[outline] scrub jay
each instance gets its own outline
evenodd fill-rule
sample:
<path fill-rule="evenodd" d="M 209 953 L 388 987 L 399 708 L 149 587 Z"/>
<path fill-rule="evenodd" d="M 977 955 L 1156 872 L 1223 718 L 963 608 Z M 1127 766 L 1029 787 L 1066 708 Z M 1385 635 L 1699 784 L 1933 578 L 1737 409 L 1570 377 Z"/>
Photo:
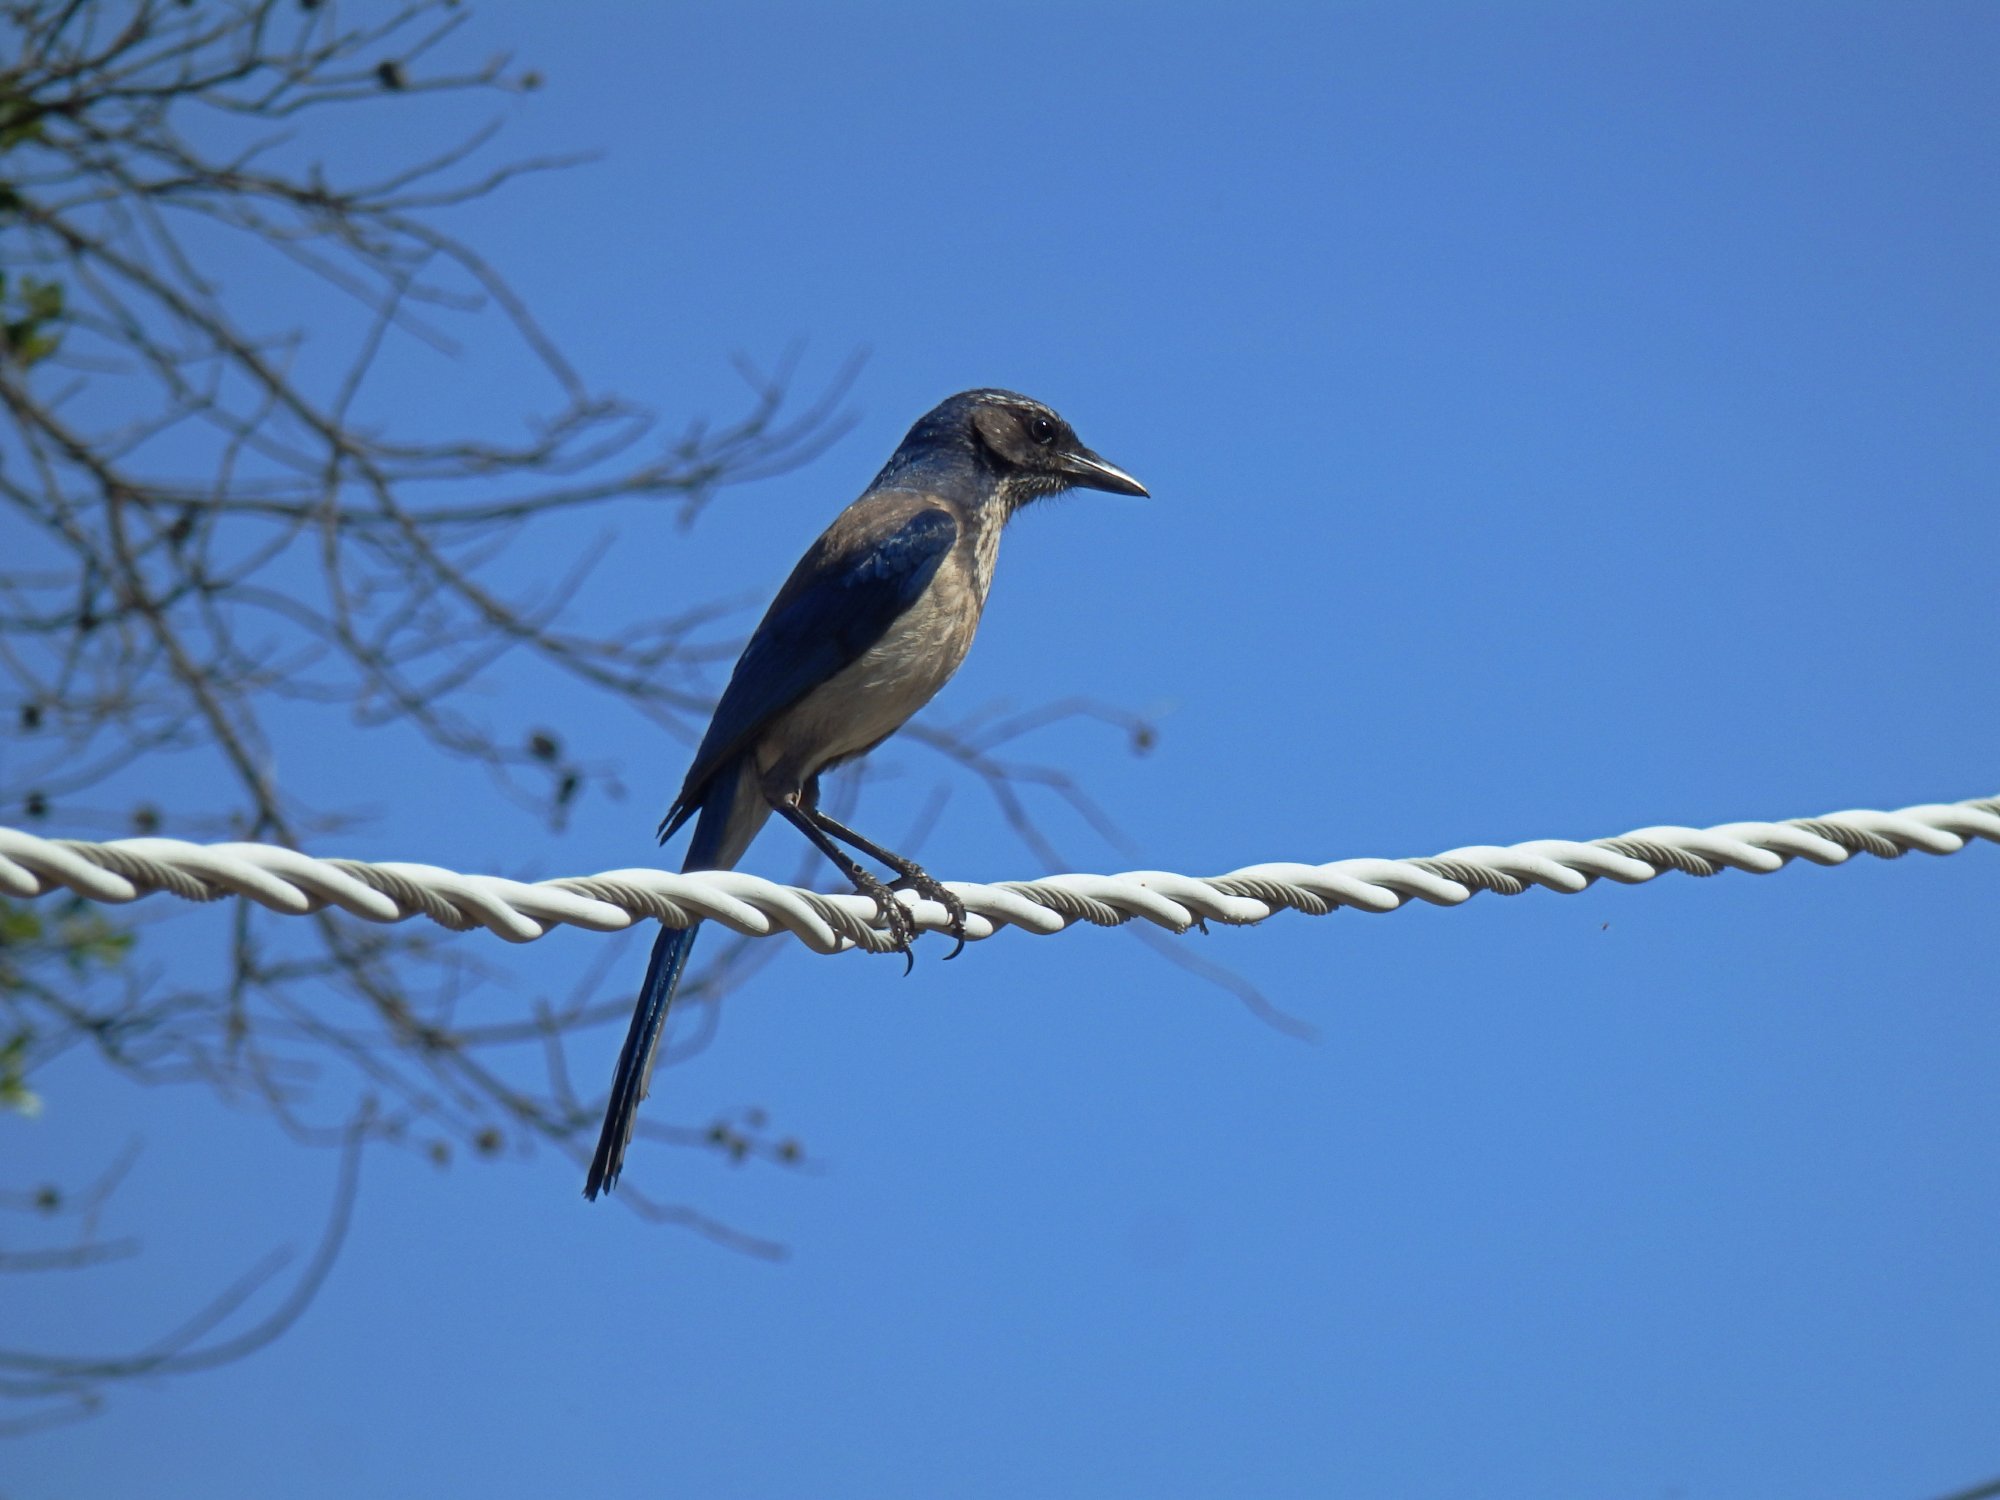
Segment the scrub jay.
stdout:
<path fill-rule="evenodd" d="M 1145 497 L 1142 484 L 1082 445 L 1068 423 L 1046 406 L 1014 393 L 987 388 L 954 395 L 920 419 L 864 493 L 808 549 L 772 602 L 739 659 L 659 835 L 662 842 L 699 813 L 682 871 L 733 868 L 773 810 L 797 828 L 875 905 L 909 965 L 915 925 L 886 885 L 839 848 L 842 843 L 879 862 L 950 912 L 955 957 L 964 944 L 964 906 L 922 868 L 834 820 L 817 806 L 820 774 L 881 744 L 932 698 L 960 666 L 970 646 L 990 587 L 1003 525 L 1031 501 L 1077 486 Z M 616 1185 L 671 1002 L 698 931 L 692 926 L 660 932 L 615 1072 L 605 1119 L 584 1190 L 590 1200 Z"/>

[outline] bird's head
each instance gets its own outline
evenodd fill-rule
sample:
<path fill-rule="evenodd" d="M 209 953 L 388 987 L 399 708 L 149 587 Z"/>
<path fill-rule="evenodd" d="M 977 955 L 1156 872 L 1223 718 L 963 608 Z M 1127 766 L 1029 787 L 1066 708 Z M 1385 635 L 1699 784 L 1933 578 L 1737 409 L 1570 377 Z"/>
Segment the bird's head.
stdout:
<path fill-rule="evenodd" d="M 1083 445 L 1070 425 L 1051 408 L 1024 396 L 998 389 L 980 389 L 956 394 L 934 408 L 915 424 L 877 483 L 900 479 L 905 471 L 941 465 L 970 470 L 981 481 L 984 494 L 1011 509 L 1070 488 L 1088 488 L 1143 497 L 1149 493 L 1140 482 Z"/>

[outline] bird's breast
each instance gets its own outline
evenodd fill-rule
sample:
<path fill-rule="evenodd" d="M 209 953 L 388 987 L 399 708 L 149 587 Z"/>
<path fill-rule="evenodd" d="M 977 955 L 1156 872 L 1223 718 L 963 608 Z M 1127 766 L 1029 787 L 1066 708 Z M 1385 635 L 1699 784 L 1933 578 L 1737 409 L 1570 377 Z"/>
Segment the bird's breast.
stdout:
<path fill-rule="evenodd" d="M 976 546 L 953 549 L 922 596 L 860 657 L 808 694 L 774 722 L 759 744 L 758 763 L 779 780 L 802 782 L 826 768 L 865 751 L 899 729 L 939 691 L 962 664 L 976 631 L 992 566 L 991 552 L 982 562 Z"/>

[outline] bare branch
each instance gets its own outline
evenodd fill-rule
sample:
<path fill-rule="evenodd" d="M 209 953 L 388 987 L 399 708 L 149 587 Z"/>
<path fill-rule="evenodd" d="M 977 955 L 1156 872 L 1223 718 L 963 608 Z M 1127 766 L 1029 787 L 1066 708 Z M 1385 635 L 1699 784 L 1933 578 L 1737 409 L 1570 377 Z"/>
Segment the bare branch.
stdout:
<path fill-rule="evenodd" d="M 361 820 L 362 809 L 322 805 L 279 774 L 273 747 L 302 724 L 343 739 L 389 727 L 484 773 L 502 800 L 557 830 L 584 797 L 620 795 L 619 770 L 488 691 L 502 678 L 625 708 L 690 744 L 704 723 L 740 605 L 686 597 L 610 626 L 579 619 L 578 599 L 609 542 L 574 523 L 626 500 L 671 501 L 683 526 L 732 488 L 807 463 L 843 432 L 854 360 L 801 397 L 801 349 L 785 350 L 768 373 L 742 361 L 734 415 L 667 426 L 638 404 L 589 382 L 497 267 L 452 232 L 453 210 L 580 158 L 487 159 L 510 102 L 535 82 L 507 57 L 467 63 L 468 11 L 453 0 L 411 0 L 367 10 L 276 0 L 0 0 L 0 496 L 9 542 L 0 561 L 0 720 L 14 729 L 0 767 L 0 805 L 66 826 L 272 837 L 300 845 Z M 401 1144 L 443 1164 L 547 1149 L 581 1164 L 597 1127 L 598 1100 L 573 1089 L 569 1047 L 622 1024 L 633 966 L 596 970 L 565 999 L 520 994 L 502 1011 L 484 960 L 435 934 L 383 930 L 331 913 L 280 923 L 246 905 L 232 912 L 211 973 L 105 961 L 127 934 L 81 928 L 0 949 L 0 1106 L 24 1107 L 35 1072 L 79 1049 L 143 1086 L 197 1087 L 260 1112 L 294 1141 L 343 1151 L 342 1181 L 320 1250 L 277 1311 L 235 1336 L 221 1333 L 279 1269 L 265 1263 L 173 1333 L 128 1356 L 0 1355 L 0 1394 L 32 1400 L 29 1426 L 86 1413 L 117 1381 L 205 1368 L 256 1349 L 303 1312 L 338 1247 L 364 1144 Z M 1107 705 L 1073 701 L 915 730 L 957 775 L 976 778 L 1029 848 L 1058 864 L 1031 799 L 1050 796 L 1115 843 L 1112 823 L 1066 771 L 1005 753 L 1023 734 L 1074 717 L 1110 724 L 1143 751 L 1152 729 Z M 524 407 L 452 431 L 392 401 L 416 370 L 465 348 L 507 363 Z M 705 1122 L 647 1122 L 646 1138 L 746 1169 L 810 1170 L 806 1149 L 757 1107 Z M 463 107 L 461 134 L 401 159 L 343 166 L 333 128 L 356 112 L 398 110 L 415 96 Z M 726 995 L 770 954 L 724 943 L 685 994 L 669 1063 L 709 1045 Z M 0 1251 L 0 1271 L 77 1273 L 133 1251 L 86 1228 L 66 1243 Z M 762 1257 L 782 1247 L 627 1185 L 619 1200 L 641 1216 Z M 120 807 L 140 766 L 171 755 L 204 793 Z M 277 305 L 310 309 L 304 329 L 253 311 Z M 484 986 L 478 1023 L 460 1020 L 461 999 Z"/>
<path fill-rule="evenodd" d="M 281 1272 L 290 1257 L 287 1251 L 270 1254 L 178 1327 L 147 1346 L 130 1354 L 84 1357 L 0 1349 L 0 1395 L 32 1403 L 25 1417 L 0 1423 L 0 1435 L 9 1435 L 90 1414 L 100 1405 L 105 1386 L 142 1377 L 194 1372 L 239 1360 L 277 1339 L 304 1314 L 331 1271 L 345 1237 L 358 1191 L 362 1147 L 368 1136 L 366 1110 L 349 1127 L 331 1207 L 316 1251 L 277 1306 L 248 1327 L 218 1340 L 210 1338 Z"/>

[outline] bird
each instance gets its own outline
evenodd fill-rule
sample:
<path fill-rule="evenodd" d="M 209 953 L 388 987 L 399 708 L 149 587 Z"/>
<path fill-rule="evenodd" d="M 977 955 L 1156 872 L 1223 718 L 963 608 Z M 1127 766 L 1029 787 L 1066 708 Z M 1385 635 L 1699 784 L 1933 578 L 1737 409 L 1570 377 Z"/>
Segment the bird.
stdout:
<path fill-rule="evenodd" d="M 1048 406 L 1013 392 L 987 387 L 950 396 L 918 420 L 874 479 L 806 551 L 772 601 L 742 652 L 657 836 L 662 844 L 693 819 L 682 872 L 733 868 L 774 811 L 804 835 L 859 892 L 872 898 L 908 973 L 915 930 L 908 912 L 885 883 L 842 849 L 842 844 L 891 870 L 919 894 L 946 907 L 955 958 L 966 940 L 963 903 L 921 867 L 837 821 L 819 807 L 819 777 L 881 744 L 929 701 L 959 669 L 972 642 L 992 583 L 1003 527 L 1024 506 L 1075 487 L 1146 498 L 1143 484 L 1081 443 L 1072 426 Z M 619 1058 L 584 1192 L 592 1200 L 616 1187 L 668 1014 L 697 935 L 698 923 L 659 933 Z"/>

